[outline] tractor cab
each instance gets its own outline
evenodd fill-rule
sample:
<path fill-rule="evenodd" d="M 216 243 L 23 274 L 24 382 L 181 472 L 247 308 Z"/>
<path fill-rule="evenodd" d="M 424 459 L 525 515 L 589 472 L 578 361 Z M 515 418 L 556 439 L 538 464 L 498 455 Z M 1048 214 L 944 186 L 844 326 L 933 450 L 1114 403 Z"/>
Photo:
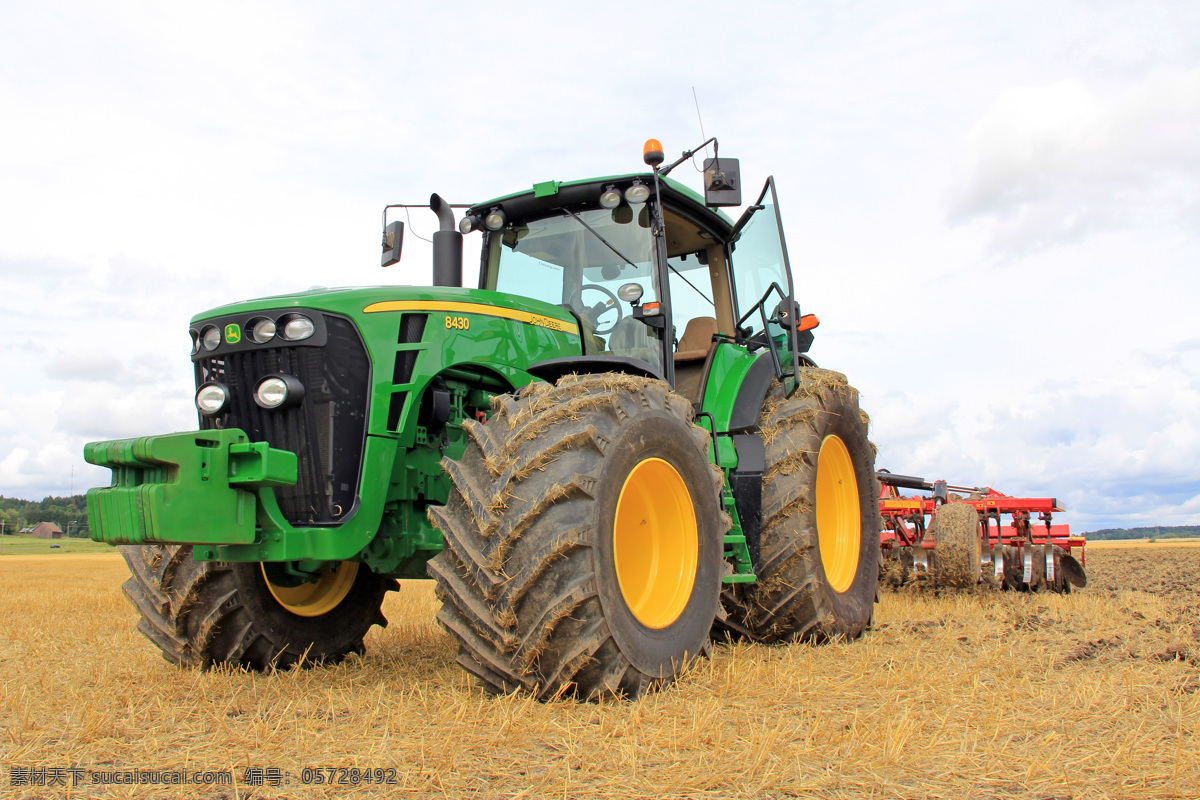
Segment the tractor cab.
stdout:
<path fill-rule="evenodd" d="M 537 300 L 568 309 L 580 325 L 581 355 L 540 364 L 534 374 L 552 380 L 568 372 L 610 370 L 638 372 L 665 380 L 694 402 L 700 404 L 715 345 L 722 341 L 770 351 L 775 378 L 794 377 L 812 338 L 815 316 L 800 323 L 772 178 L 736 223 L 719 208 L 742 203 L 737 159 L 706 158 L 704 197 L 666 175 L 695 152 L 687 151 L 677 162 L 661 168 L 661 145 L 650 139 L 644 157 L 652 171 L 570 182 L 547 181 L 523 192 L 468 206 L 458 226 L 459 233 L 483 232 L 478 288 Z M 435 207 L 443 221 L 443 230 L 435 235 L 435 282 L 456 285 L 462 266 L 444 266 L 457 256 L 452 248 L 438 248 L 452 238 L 445 204 L 435 196 Z"/>

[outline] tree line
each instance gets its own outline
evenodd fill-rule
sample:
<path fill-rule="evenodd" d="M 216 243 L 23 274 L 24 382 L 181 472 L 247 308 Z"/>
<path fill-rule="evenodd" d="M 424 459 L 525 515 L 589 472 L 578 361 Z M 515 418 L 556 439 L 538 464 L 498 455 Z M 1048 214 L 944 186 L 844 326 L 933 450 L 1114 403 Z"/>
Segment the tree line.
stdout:
<path fill-rule="evenodd" d="M 47 497 L 39 502 L 0 496 L 0 522 L 3 522 L 3 531 L 5 535 L 18 533 L 21 529 L 34 526 L 42 522 L 52 522 L 65 532 L 70 528 L 71 537 L 86 538 L 88 534 L 85 495 L 76 495 L 68 497 Z"/>
<path fill-rule="evenodd" d="M 1113 529 L 1103 529 L 1082 534 L 1089 539 L 1104 540 L 1139 539 L 1157 539 L 1190 538 L 1200 537 L 1200 526 L 1149 526 L 1126 529 L 1121 528 Z"/>

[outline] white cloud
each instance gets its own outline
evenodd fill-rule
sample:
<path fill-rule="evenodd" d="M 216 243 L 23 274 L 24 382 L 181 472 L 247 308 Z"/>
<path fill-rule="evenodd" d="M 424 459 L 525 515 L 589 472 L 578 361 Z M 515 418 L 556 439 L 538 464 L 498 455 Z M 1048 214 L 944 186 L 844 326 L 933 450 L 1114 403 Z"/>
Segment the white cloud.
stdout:
<path fill-rule="evenodd" d="M 1079 239 L 1097 231 L 1134 227 L 1148 219 L 1165 218 L 1193 228 L 1200 220 L 1200 71 L 1163 71 L 1115 96 L 1099 96 L 1077 80 L 1066 80 L 1039 87 L 1010 89 L 1001 95 L 968 135 L 958 169 L 959 175 L 948 196 L 951 218 L 959 222 L 981 217 L 993 223 L 993 250 L 1012 256 Z"/>
<path fill-rule="evenodd" d="M 46 373 L 48 377 L 64 380 L 112 380 L 120 378 L 124 371 L 124 364 L 110 351 L 101 350 L 97 348 L 57 354 L 46 366 Z"/>
<path fill-rule="evenodd" d="M 1011 495 L 1057 496 L 1070 512 L 1068 519 L 1084 529 L 1113 525 L 1184 524 L 1195 518 L 1188 503 L 1200 489 L 1200 384 L 1198 371 L 1140 369 L 1130 364 L 1113 364 L 1118 381 L 1101 375 L 1079 381 L 1039 380 L 1016 374 L 1008 384 L 989 386 L 985 379 L 974 383 L 978 392 L 958 392 L 947 398 L 920 392 L 897 392 L 880 398 L 873 414 L 873 436 L 880 445 L 879 463 L 898 471 L 972 485 L 989 485 Z"/>

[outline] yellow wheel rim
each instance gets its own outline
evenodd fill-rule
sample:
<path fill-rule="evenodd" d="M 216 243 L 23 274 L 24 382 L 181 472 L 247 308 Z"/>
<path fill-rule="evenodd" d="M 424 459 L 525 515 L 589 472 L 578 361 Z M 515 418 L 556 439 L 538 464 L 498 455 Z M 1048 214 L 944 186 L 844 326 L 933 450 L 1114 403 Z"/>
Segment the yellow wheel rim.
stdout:
<path fill-rule="evenodd" d="M 263 574 L 267 587 L 274 598 L 288 611 L 299 616 L 314 617 L 328 613 L 344 600 L 353 586 L 360 566 L 358 562 L 347 561 L 313 581 L 304 583 L 294 587 L 286 587 L 273 583 L 267 575 L 264 564 Z"/>
<path fill-rule="evenodd" d="M 658 458 L 649 458 L 638 463 L 626 478 L 617 502 L 613 536 L 615 569 L 623 598 L 636 619 L 645 626 L 654 629 L 665 628 L 677 620 L 687 605 L 693 589 L 698 559 L 698 530 L 692 498 L 679 472 L 670 463 Z"/>
<path fill-rule="evenodd" d="M 818 457 L 816 484 L 816 516 L 820 556 L 829 586 L 837 593 L 845 592 L 852 584 L 858 569 L 861 534 L 861 523 L 859 495 L 852 460 L 844 443 L 838 436 L 830 435 L 823 440 Z"/>

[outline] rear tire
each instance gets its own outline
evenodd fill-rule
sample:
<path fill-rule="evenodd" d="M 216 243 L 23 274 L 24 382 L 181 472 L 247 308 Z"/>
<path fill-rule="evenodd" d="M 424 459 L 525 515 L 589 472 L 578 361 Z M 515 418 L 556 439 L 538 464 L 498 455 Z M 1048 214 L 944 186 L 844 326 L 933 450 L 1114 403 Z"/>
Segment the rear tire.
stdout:
<path fill-rule="evenodd" d="M 979 583 L 981 575 L 981 541 L 979 515 L 975 508 L 969 503 L 952 502 L 942 505 L 931 525 L 931 531 L 934 541 L 934 578 L 937 586 L 953 588 L 969 588 Z"/>
<path fill-rule="evenodd" d="M 430 508 L 429 518 L 443 533 L 446 548 L 428 564 L 443 605 L 437 619 L 459 642 L 458 663 L 492 692 L 526 691 L 543 699 L 567 694 L 586 699 L 620 695 L 633 697 L 675 680 L 692 660 L 708 651 L 708 636 L 718 605 L 723 539 L 730 522 L 719 506 L 721 475 L 708 461 L 709 435 L 691 423 L 692 406 L 661 382 L 628 374 L 566 375 L 554 386 L 539 382 L 493 401 L 494 415 L 484 424 L 467 421 L 468 448 L 460 460 L 442 460 L 453 485 L 447 505 Z"/>
<path fill-rule="evenodd" d="M 290 594 L 268 583 L 261 564 L 253 562 L 214 562 L 194 560 L 191 545 L 144 545 L 120 547 L 132 574 L 122 590 L 141 615 L 138 628 L 175 665 L 204 668 L 225 664 L 259 671 L 341 661 L 349 653 L 363 653 L 363 638 L 372 625 L 388 625 L 380 609 L 386 591 L 398 588 L 396 581 L 378 576 L 362 564 L 346 569 L 320 583 L 304 585 Z M 292 613 L 275 594 L 294 603 Z M 332 582 L 332 593 L 326 588 Z"/>
<path fill-rule="evenodd" d="M 880 519 L 878 509 L 879 486 L 874 471 L 874 449 L 867 437 L 867 418 L 858 407 L 858 394 L 840 373 L 814 368 L 801 369 L 800 386 L 789 399 L 778 382 L 771 386 L 757 428 L 767 450 L 762 499 L 761 552 L 757 584 L 727 586 L 722 599 L 733 629 L 763 642 L 860 636 L 871 622 L 878 581 Z"/>

